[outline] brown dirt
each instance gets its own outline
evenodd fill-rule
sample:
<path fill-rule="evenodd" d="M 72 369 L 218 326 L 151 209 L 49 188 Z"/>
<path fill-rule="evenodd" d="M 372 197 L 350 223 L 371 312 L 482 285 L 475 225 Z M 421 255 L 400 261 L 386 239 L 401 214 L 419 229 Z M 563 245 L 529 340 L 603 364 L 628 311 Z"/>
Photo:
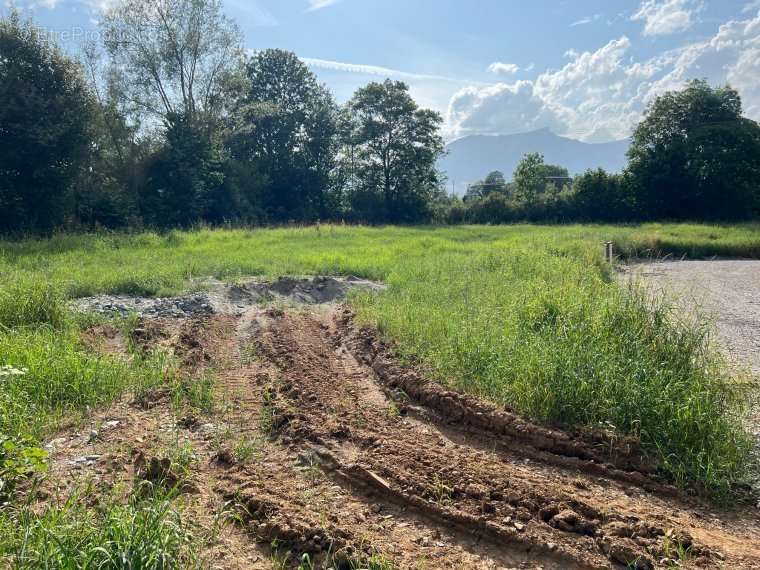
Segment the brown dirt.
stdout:
<path fill-rule="evenodd" d="M 209 566 L 221 568 L 272 568 L 272 540 L 277 540 L 279 554 L 291 551 L 293 564 L 304 553 L 321 562 L 329 551 L 337 563 L 380 556 L 398 568 L 559 568 L 662 568 L 674 565 L 672 544 L 689 548 L 687 567 L 747 569 L 760 567 L 760 518 L 756 509 L 726 512 L 683 495 L 656 478 L 632 441 L 611 441 L 603 434 L 573 434 L 538 426 L 511 412 L 440 387 L 412 368 L 400 365 L 371 331 L 356 327 L 346 309 L 327 306 L 312 310 L 250 309 L 242 315 L 188 320 L 162 336 L 162 347 L 176 351 L 190 375 L 201 369 L 216 376 L 218 409 L 210 416 L 173 408 L 167 401 L 146 409 L 123 402 L 94 416 L 94 427 L 111 422 L 93 441 L 81 434 L 56 441 L 48 487 L 52 497 L 86 477 L 105 487 L 132 486 L 135 476 L 147 477 L 151 469 L 175 473 L 164 460 L 179 443 L 191 445 L 195 458 L 185 476 L 183 502 L 199 529 L 213 529 L 217 520 L 238 520 L 216 532 L 201 532 L 201 550 Z M 81 464 L 71 464 L 71 457 L 101 456 Z"/>

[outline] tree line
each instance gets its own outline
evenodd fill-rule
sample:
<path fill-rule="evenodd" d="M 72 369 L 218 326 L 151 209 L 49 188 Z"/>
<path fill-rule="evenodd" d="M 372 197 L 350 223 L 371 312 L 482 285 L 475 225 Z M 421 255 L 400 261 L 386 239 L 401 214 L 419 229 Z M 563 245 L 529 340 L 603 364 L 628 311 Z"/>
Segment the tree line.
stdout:
<path fill-rule="evenodd" d="M 31 23 L 14 13 L 0 22 L 0 232 L 48 232 L 59 228 L 186 227 L 194 224 L 306 222 L 337 219 L 375 223 L 409 223 L 430 220 L 435 203 L 443 198 L 442 177 L 434 165 L 444 149 L 439 113 L 419 108 L 404 83 L 388 80 L 361 88 L 342 107 L 295 54 L 274 48 L 246 55 L 237 26 L 224 15 L 220 0 L 125 0 L 104 14 L 101 45 L 85 45 L 80 62 L 70 58 Z"/>
<path fill-rule="evenodd" d="M 705 80 L 692 80 L 681 91 L 665 93 L 654 100 L 633 132 L 627 166 L 622 173 L 609 173 L 602 169 L 590 170 L 572 179 L 564 167 L 544 163 L 544 157 L 537 153 L 528 154 L 518 163 L 512 182 L 507 182 L 501 172 L 493 171 L 484 180 L 470 186 L 462 201 L 453 203 L 446 214 L 448 222 L 500 223 L 523 220 L 540 221 L 573 221 L 630 222 L 652 220 L 744 220 L 756 218 L 760 210 L 760 125 L 742 116 L 741 100 L 736 90 L 728 86 L 711 87 Z"/>
<path fill-rule="evenodd" d="M 60 229 L 147 227 L 186 227 L 196 224 L 258 224 L 334 220 L 373 223 L 556 221 L 628 221 L 652 219 L 747 219 L 760 210 L 760 126 L 743 116 L 738 92 L 728 86 L 714 88 L 703 81 L 691 81 L 683 91 L 663 94 L 651 104 L 633 135 L 628 167 L 621 175 L 592 170 L 572 180 L 564 167 L 546 164 L 539 154 L 526 155 L 509 183 L 496 171 L 471 188 L 464 200 L 444 193 L 445 178 L 435 167 L 444 150 L 439 113 L 418 107 L 405 83 L 389 80 L 367 84 L 341 106 L 296 54 L 275 48 L 246 54 L 237 25 L 223 14 L 221 0 L 124 0 L 106 12 L 101 23 L 102 43 L 85 45 L 77 61 L 15 12 L 0 21 L 0 233 L 45 233 Z"/>

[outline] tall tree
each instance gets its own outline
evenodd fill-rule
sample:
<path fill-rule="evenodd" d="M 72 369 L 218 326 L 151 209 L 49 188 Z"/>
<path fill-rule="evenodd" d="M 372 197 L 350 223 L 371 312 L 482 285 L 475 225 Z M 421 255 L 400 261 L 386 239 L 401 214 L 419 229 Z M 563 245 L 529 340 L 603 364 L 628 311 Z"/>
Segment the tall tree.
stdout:
<path fill-rule="evenodd" d="M 224 15 L 221 0 L 123 0 L 105 14 L 103 25 L 106 48 L 123 82 L 124 93 L 136 112 L 145 113 L 165 119 L 172 116 L 184 115 L 193 122 L 200 112 L 210 119 L 224 107 L 223 93 L 225 75 L 235 70 L 242 55 L 240 33 L 236 25 Z"/>
<path fill-rule="evenodd" d="M 230 143 L 235 159 L 253 162 L 269 181 L 266 188 L 266 207 L 271 217 L 278 220 L 327 218 L 335 208 L 331 195 L 333 174 L 337 150 L 337 107 L 330 93 L 300 59 L 292 52 L 276 49 L 269 49 L 255 53 L 246 64 L 248 87 L 235 108 L 234 131 Z"/>
<path fill-rule="evenodd" d="M 515 195 L 516 199 L 526 204 L 530 205 L 536 203 L 538 196 L 544 189 L 546 176 L 545 172 L 544 156 L 539 153 L 529 153 L 524 156 L 518 164 L 514 173 Z"/>
<path fill-rule="evenodd" d="M 15 12 L 9 18 L 0 20 L 0 231 L 28 230 L 35 231 L 48 231 L 62 224 L 76 210 L 74 185 L 86 162 L 91 140 L 89 126 L 93 108 L 93 99 L 79 66 L 45 38 L 30 22 L 22 22 Z"/>
<path fill-rule="evenodd" d="M 682 91 L 666 93 L 656 98 L 635 130 L 629 152 L 629 170 L 635 185 L 637 200 L 641 215 L 651 218 L 693 219 L 704 218 L 745 218 L 755 213 L 758 205 L 758 180 L 760 176 L 760 125 L 742 116 L 741 101 L 737 91 L 728 86 L 712 88 L 705 80 L 693 80 Z"/>
<path fill-rule="evenodd" d="M 344 130 L 346 150 L 343 157 L 350 156 L 360 186 L 353 197 L 355 207 L 361 209 L 361 216 L 376 221 L 406 222 L 419 221 L 427 215 L 430 204 L 440 191 L 440 176 L 434 165 L 443 152 L 444 145 L 438 130 L 443 118 L 436 112 L 420 108 L 410 95 L 407 84 L 389 79 L 382 83 L 372 83 L 358 90 L 347 104 L 348 128 Z"/>

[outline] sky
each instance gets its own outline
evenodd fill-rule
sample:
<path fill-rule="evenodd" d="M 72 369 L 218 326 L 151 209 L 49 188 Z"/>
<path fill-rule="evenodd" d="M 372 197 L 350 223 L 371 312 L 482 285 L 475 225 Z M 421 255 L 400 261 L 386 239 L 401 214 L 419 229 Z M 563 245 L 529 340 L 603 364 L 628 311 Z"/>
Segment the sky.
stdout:
<path fill-rule="evenodd" d="M 740 91 L 746 116 L 760 121 L 760 0 L 253 0 L 224 0 L 225 12 L 239 23 L 246 47 L 253 50 L 274 47 L 295 51 L 333 92 L 340 103 L 348 99 L 359 86 L 388 77 L 405 81 L 419 104 L 439 111 L 444 116 L 444 136 L 449 140 L 470 134 L 509 134 L 547 128 L 558 134 L 594 143 L 627 138 L 650 101 L 659 93 L 680 88 L 690 78 L 705 78 L 715 85 L 728 83 Z M 38 25 L 49 29 L 73 52 L 81 39 L 96 36 L 99 14 L 116 0 L 15 0 L 17 8 L 30 13 Z M 8 13 L 8 3 L 0 11 Z"/>

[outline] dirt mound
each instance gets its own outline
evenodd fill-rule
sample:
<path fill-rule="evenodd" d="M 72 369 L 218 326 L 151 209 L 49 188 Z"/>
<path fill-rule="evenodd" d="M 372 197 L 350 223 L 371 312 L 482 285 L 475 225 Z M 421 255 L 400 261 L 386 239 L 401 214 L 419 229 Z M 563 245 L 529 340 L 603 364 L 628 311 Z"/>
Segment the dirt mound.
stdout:
<path fill-rule="evenodd" d="M 311 278 L 282 277 L 274 281 L 249 280 L 232 284 L 213 282 L 207 283 L 208 291 L 173 297 L 158 298 L 111 295 L 102 295 L 77 299 L 73 304 L 77 310 L 95 312 L 100 314 L 125 316 L 131 313 L 148 318 L 184 318 L 217 314 L 240 315 L 253 306 L 274 301 L 289 304 L 305 304 L 309 305 L 331 303 L 344 299 L 351 290 L 379 291 L 385 288 L 382 284 L 354 277 L 341 278 L 319 276 Z"/>

